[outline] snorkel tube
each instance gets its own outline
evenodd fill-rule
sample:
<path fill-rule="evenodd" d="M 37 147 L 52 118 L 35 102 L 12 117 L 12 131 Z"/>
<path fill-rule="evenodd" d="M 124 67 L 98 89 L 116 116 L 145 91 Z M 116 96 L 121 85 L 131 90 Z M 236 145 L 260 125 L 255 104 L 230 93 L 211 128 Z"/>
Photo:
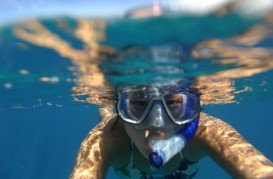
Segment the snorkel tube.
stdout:
<path fill-rule="evenodd" d="M 152 151 L 149 155 L 149 160 L 152 165 L 156 168 L 159 168 L 169 161 L 172 157 L 184 148 L 186 144 L 187 143 L 191 140 L 195 133 L 196 133 L 199 121 L 199 115 L 198 117 L 194 119 L 191 123 L 187 124 L 184 128 L 175 135 L 167 140 L 163 140 L 151 139 L 149 142 L 150 148 L 151 146 L 153 153 Z"/>

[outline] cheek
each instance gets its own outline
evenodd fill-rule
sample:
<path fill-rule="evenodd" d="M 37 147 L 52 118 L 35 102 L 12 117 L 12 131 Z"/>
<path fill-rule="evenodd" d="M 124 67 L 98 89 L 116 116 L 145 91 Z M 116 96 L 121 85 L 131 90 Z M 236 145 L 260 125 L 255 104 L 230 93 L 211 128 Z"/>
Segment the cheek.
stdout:
<path fill-rule="evenodd" d="M 145 146 L 145 135 L 144 131 L 139 131 L 128 125 L 125 125 L 125 128 L 128 135 L 131 139 L 134 144 L 141 153 L 145 158 L 148 158 L 149 153 L 148 152 L 146 147 Z"/>
<path fill-rule="evenodd" d="M 127 124 L 125 126 L 126 131 L 128 135 L 135 144 L 140 142 L 143 141 L 144 141 L 144 132 L 140 131 L 139 131 L 131 126 Z"/>

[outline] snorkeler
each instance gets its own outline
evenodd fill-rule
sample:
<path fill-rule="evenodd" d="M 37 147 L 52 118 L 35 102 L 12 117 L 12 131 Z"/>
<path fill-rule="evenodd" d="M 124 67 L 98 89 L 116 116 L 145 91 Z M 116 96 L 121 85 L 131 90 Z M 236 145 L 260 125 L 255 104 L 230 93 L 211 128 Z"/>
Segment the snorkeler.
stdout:
<path fill-rule="evenodd" d="M 231 126 L 222 121 L 200 113 L 200 105 L 199 94 L 188 88 L 184 88 L 180 86 L 170 87 L 153 85 L 141 87 L 127 88 L 120 90 L 118 95 L 117 112 L 118 116 L 108 111 L 102 111 L 104 120 L 91 131 L 82 144 L 71 178 L 105 178 L 109 166 L 112 166 L 121 178 L 193 178 L 196 174 L 198 170 L 198 161 L 206 155 L 208 155 L 214 159 L 232 176 L 236 178 L 273 178 L 273 164 L 240 136 Z"/>
<path fill-rule="evenodd" d="M 125 129 L 130 138 L 132 143 L 131 148 L 131 155 L 129 164 L 126 168 L 131 177 L 135 178 L 139 178 L 157 175 L 159 174 L 165 178 L 177 177 L 182 178 L 186 178 L 194 176 L 197 172 L 197 163 L 186 160 L 181 152 L 185 145 L 194 135 L 197 129 L 199 119 L 200 105 L 198 96 L 194 95 L 183 89 L 177 89 L 159 88 L 154 86 L 150 87 L 137 88 L 123 91 L 119 93 L 119 97 L 117 109 L 119 115 L 124 122 Z M 134 144 L 141 154 L 138 158 L 144 157 L 142 162 L 139 162 L 138 171 L 133 172 L 135 166 L 133 153 L 135 149 Z M 123 169 L 115 169 L 122 174 Z M 171 160 L 168 165 L 164 165 L 170 160 Z"/>

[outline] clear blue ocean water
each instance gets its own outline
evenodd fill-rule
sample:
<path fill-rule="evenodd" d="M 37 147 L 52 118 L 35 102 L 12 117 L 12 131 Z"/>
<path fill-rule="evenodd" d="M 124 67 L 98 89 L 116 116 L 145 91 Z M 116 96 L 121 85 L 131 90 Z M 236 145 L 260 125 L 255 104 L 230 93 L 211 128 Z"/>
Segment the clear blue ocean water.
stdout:
<path fill-rule="evenodd" d="M 230 93 L 234 96 L 233 103 L 221 103 L 209 102 L 204 107 L 204 112 L 226 121 L 241 133 L 246 139 L 271 160 L 273 160 L 273 119 L 273 91 L 273 71 L 270 66 L 273 62 L 271 54 L 273 45 L 272 24 L 266 23 L 264 19 L 254 18 L 245 18 L 233 13 L 220 16 L 211 15 L 197 16 L 166 16 L 139 20 L 125 19 L 119 19 L 107 22 L 104 31 L 106 38 L 99 42 L 104 45 L 116 49 L 122 55 L 118 57 L 110 57 L 103 61 L 99 66 L 108 81 L 115 87 L 137 83 L 146 83 L 183 78 L 195 78 L 206 76 L 241 67 L 247 70 L 265 67 L 269 68 L 249 76 L 230 78 L 232 86 L 236 89 Z M 72 89 L 79 84 L 80 69 L 73 60 L 48 46 L 38 45 L 15 34 L 15 30 L 21 27 L 19 23 L 0 27 L 0 159 L 0 178 L 11 179 L 58 178 L 68 178 L 73 167 L 80 144 L 89 131 L 100 121 L 98 114 L 99 105 L 76 101 L 72 98 L 78 94 Z M 63 18 L 37 19 L 39 23 L 49 31 L 70 44 L 74 50 L 83 50 L 85 44 L 72 34 L 81 19 Z M 200 170 L 196 178 L 231 178 L 215 162 L 207 157 L 200 161 Z M 256 44 L 236 43 L 229 39 L 242 35 L 255 26 L 262 24 L 271 31 L 263 36 Z M 210 40 L 217 40 L 226 42 L 225 46 L 220 46 L 220 54 L 224 54 L 233 47 L 234 53 L 228 56 L 222 56 L 218 54 L 206 55 L 209 50 L 213 51 L 214 46 L 209 46 L 200 50 L 206 54 L 195 57 L 192 52 L 202 43 Z M 170 50 L 160 61 L 150 61 L 153 57 L 152 47 Z M 80 87 L 87 87 L 89 91 L 79 94 L 80 98 L 85 100 L 93 85 Z M 240 47 L 248 52 L 253 51 L 250 55 L 243 58 L 243 54 L 237 54 Z M 110 167 L 107 178 L 118 178 Z M 225 65 L 217 64 L 225 58 L 229 63 Z M 183 55 L 183 60 L 178 60 L 176 51 Z M 65 24 L 65 28 L 57 24 L 61 21 Z M 245 39 L 250 39 L 254 36 L 250 34 Z M 26 32 L 34 33 L 30 27 Z M 244 59 L 255 59 L 247 63 Z M 130 49 L 138 49 L 130 54 Z M 244 89 L 249 89 L 244 92 L 239 92 Z M 260 51 L 254 51 L 257 47 Z M 269 55 L 262 55 L 268 52 Z"/>

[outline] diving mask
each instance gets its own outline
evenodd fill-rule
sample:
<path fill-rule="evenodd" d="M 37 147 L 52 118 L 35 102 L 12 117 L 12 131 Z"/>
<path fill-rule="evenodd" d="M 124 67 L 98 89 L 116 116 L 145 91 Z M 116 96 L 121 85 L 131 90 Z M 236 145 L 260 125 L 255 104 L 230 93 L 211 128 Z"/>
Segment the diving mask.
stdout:
<path fill-rule="evenodd" d="M 164 109 L 166 113 L 173 123 L 180 125 L 186 124 L 191 122 L 199 115 L 200 111 L 200 102 L 199 97 L 193 94 L 186 92 L 171 92 L 161 93 L 157 90 L 152 92 L 148 92 L 143 90 L 132 90 L 134 91 L 123 92 L 119 92 L 119 97 L 117 106 L 117 110 L 120 117 L 126 122 L 133 124 L 139 124 L 144 121 L 155 105 L 160 105 Z"/>

